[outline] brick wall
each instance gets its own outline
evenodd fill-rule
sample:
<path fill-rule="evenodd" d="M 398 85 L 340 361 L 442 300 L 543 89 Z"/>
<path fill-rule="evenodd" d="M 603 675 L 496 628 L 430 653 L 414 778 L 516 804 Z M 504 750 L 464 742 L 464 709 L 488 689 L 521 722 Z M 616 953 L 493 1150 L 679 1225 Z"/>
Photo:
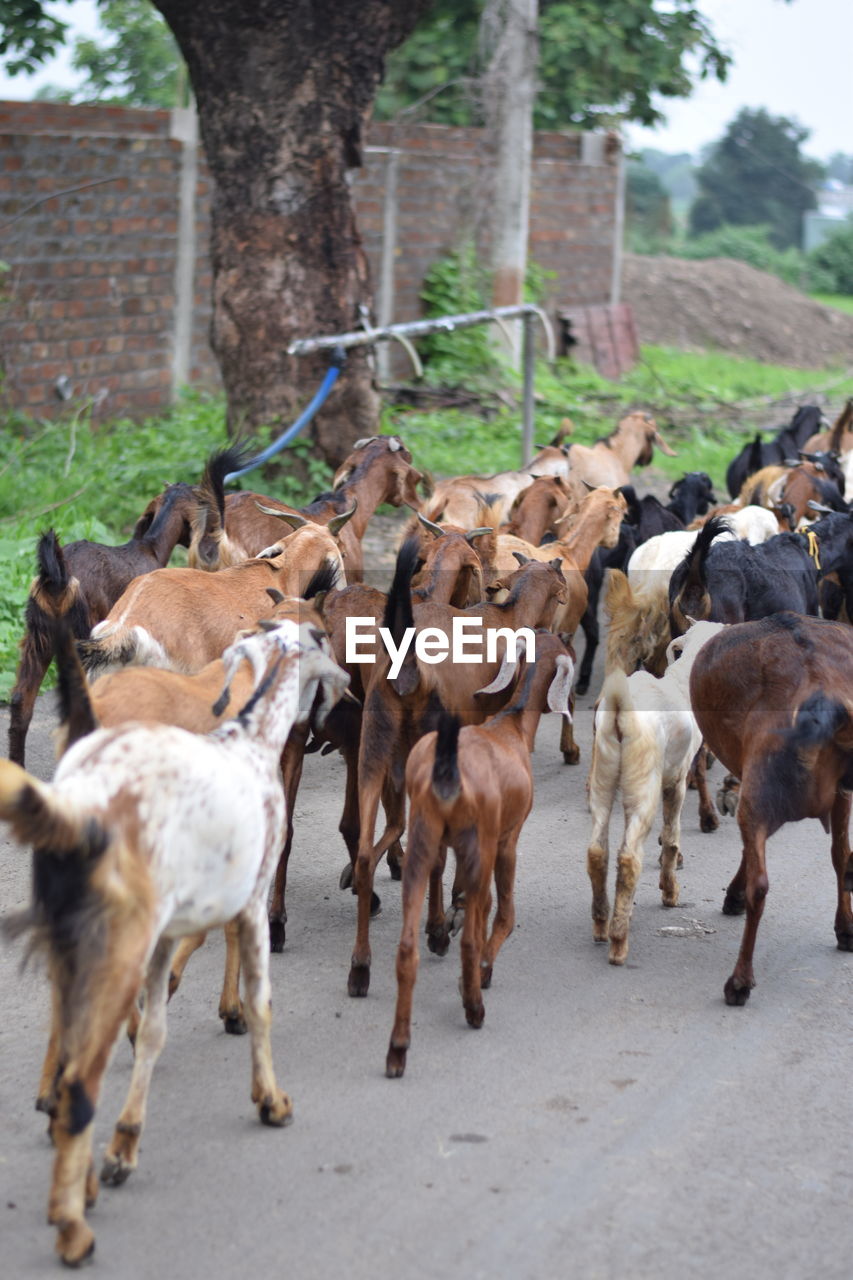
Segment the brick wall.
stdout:
<path fill-rule="evenodd" d="M 207 248 L 210 180 L 202 158 L 198 161 L 192 242 L 180 239 L 180 177 L 185 148 L 170 112 L 12 102 L 0 104 L 0 257 L 11 267 L 4 280 L 6 299 L 0 314 L 0 346 L 6 404 L 38 416 L 54 416 L 62 407 L 55 388 L 61 379 L 74 396 L 96 400 L 102 416 L 143 415 L 167 404 L 178 376 L 196 384 L 215 385 L 219 376 L 208 344 L 211 280 Z M 384 296 L 392 320 L 413 320 L 420 316 L 419 288 L 427 267 L 469 232 L 482 237 L 483 212 L 488 208 L 489 158 L 479 131 L 423 125 L 400 130 L 374 123 L 369 136 L 364 168 L 354 175 L 354 200 L 378 298 Z M 572 306 L 609 300 L 615 225 L 617 170 L 598 145 L 597 153 L 581 135 L 537 134 L 533 169 L 530 250 L 533 259 L 558 275 L 549 287 L 550 303 Z M 186 367 L 176 370 L 174 346 L 178 255 L 190 251 L 195 258 L 191 289 L 192 330 Z M 397 201 L 389 214 L 388 183 L 394 151 Z"/>

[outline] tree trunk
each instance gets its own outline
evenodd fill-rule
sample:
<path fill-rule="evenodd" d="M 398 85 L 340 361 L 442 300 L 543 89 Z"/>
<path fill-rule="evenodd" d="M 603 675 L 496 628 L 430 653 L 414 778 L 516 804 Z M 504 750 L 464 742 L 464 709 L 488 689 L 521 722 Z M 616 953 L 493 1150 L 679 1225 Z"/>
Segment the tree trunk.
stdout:
<path fill-rule="evenodd" d="M 229 431 L 291 422 L 317 389 L 328 366 L 327 356 L 289 357 L 286 349 L 294 338 L 342 332 L 359 326 L 359 304 L 371 305 L 369 273 L 350 198 L 347 172 L 361 164 L 362 136 L 383 71 L 384 56 L 411 32 L 429 0 L 155 0 L 183 51 L 197 102 L 201 135 L 213 181 L 211 251 L 214 284 L 212 342 L 227 393 Z M 313 436 L 328 462 L 339 463 L 356 437 L 375 432 L 379 406 L 365 349 L 353 349 L 330 398 L 314 420 Z"/>

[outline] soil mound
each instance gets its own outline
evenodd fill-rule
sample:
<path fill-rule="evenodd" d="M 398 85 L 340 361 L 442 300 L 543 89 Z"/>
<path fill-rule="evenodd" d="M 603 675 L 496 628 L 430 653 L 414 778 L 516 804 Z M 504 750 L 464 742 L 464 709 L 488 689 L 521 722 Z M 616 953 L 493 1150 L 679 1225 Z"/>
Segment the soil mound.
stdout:
<path fill-rule="evenodd" d="M 805 368 L 850 367 L 853 363 L 853 316 L 815 302 L 778 278 L 731 259 L 689 260 L 665 257 L 625 255 L 622 282 L 622 299 L 632 305 L 640 342 L 688 349 L 721 350 L 768 363 Z"/>

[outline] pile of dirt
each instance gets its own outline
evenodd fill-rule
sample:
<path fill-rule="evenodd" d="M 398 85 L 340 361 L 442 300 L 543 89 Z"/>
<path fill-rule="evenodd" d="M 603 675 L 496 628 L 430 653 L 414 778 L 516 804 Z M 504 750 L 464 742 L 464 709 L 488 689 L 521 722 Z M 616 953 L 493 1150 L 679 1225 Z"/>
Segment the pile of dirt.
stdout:
<path fill-rule="evenodd" d="M 690 349 L 719 350 L 768 363 L 805 368 L 850 367 L 853 363 L 853 316 L 817 303 L 774 276 L 731 259 L 687 260 L 674 258 L 625 255 L 622 282 L 622 299 L 632 305 L 640 343 Z"/>

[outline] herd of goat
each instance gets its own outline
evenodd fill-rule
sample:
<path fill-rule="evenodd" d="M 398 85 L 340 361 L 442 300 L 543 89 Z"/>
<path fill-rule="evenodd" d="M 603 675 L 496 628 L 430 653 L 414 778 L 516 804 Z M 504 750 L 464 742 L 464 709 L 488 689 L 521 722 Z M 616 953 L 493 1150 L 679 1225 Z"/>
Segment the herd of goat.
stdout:
<path fill-rule="evenodd" d="M 719 504 L 708 475 L 689 472 L 673 486 L 667 503 L 636 494 L 630 475 L 658 449 L 673 454 L 650 416 L 636 411 L 590 448 L 559 437 L 519 471 L 445 479 L 430 491 L 399 436 L 359 440 L 326 492 L 300 511 L 253 492 L 225 493 L 224 479 L 247 460 L 237 445 L 211 457 L 199 484 L 173 483 L 149 503 L 123 547 L 77 542 L 62 548 L 52 530 L 41 535 L 10 715 L 9 760 L 0 762 L 0 815 L 18 841 L 33 847 L 33 903 L 7 926 L 47 952 L 53 1020 L 38 1092 L 56 1150 L 48 1213 L 62 1261 L 76 1266 L 95 1248 L 86 1213 L 98 1190 L 92 1155 L 92 1121 L 109 1055 L 125 1025 L 136 1049 L 129 1092 L 101 1167 L 100 1181 L 120 1184 L 136 1165 L 151 1075 L 166 1034 L 166 1007 L 190 956 L 214 926 L 226 929 L 226 965 L 219 1011 L 228 1032 L 250 1034 L 253 1100 L 264 1123 L 283 1126 L 293 1110 L 274 1073 L 270 1044 L 269 953 L 285 947 L 286 881 L 295 798 L 307 752 L 339 750 L 347 768 L 340 830 L 349 854 L 339 883 L 357 895 L 357 925 L 348 984 L 351 996 L 368 994 L 371 920 L 379 907 L 373 876 L 383 854 L 403 890 L 397 1002 L 386 1062 L 388 1077 L 405 1072 L 424 898 L 428 948 L 443 956 L 461 926 L 461 995 L 467 1022 L 479 1028 L 496 954 L 513 927 L 516 844 L 534 800 L 530 753 L 542 713 L 562 716 L 562 757 L 571 765 L 580 757 L 572 735 L 573 682 L 585 694 L 598 641 L 599 596 L 608 617 L 604 684 L 598 698 L 588 784 L 593 937 L 608 944 L 611 964 L 624 964 L 644 845 L 661 804 L 660 887 L 664 906 L 677 905 L 681 813 L 690 779 L 698 790 L 702 831 L 719 824 L 705 775 L 709 753 L 729 771 L 717 803 L 736 813 L 744 848 L 722 910 L 747 916 L 740 952 L 724 993 L 727 1004 L 744 1004 L 754 983 L 752 953 L 768 887 L 765 841 L 786 822 L 817 816 L 829 831 L 839 897 L 834 929 L 840 950 L 853 950 L 853 863 L 847 838 L 853 770 L 853 517 L 843 493 L 853 490 L 853 405 L 850 400 L 831 428 L 816 407 L 803 406 L 769 444 L 756 437 L 728 467 L 729 504 Z M 58 671 L 61 759 L 49 785 L 24 770 L 26 739 L 38 690 L 53 658 Z M 364 582 L 363 535 L 377 507 L 411 507 L 388 593 Z M 410 639 L 447 636 L 460 619 L 499 640 L 466 661 L 439 660 Z M 608 897 L 609 823 L 619 793 L 624 811 L 613 908 Z M 355 657 L 347 641 L 352 619 L 387 642 Z M 451 903 L 445 908 L 443 877 L 448 847 L 456 857 Z M 187 547 L 188 568 L 166 567 L 177 545 Z M 580 628 L 586 644 L 576 678 L 573 641 Z M 535 659 L 520 637 L 535 636 Z"/>

